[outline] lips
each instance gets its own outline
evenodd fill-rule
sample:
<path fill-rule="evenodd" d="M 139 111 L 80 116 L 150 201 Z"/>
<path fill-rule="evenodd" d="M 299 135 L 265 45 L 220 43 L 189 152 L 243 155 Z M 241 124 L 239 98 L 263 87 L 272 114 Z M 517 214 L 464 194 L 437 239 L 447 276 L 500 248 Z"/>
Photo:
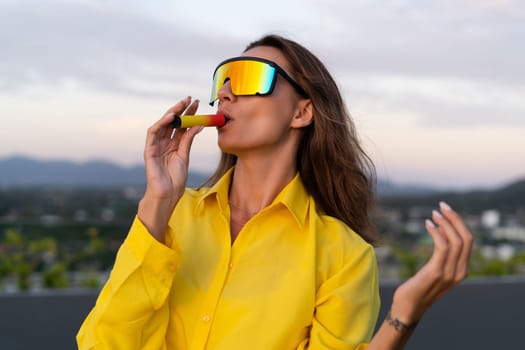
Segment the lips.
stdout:
<path fill-rule="evenodd" d="M 229 122 L 233 120 L 230 115 L 228 111 L 224 110 L 220 109 L 222 110 L 218 110 L 217 113 L 220 114 L 224 115 L 225 119 L 225 123 L 224 125 L 228 124 Z"/>

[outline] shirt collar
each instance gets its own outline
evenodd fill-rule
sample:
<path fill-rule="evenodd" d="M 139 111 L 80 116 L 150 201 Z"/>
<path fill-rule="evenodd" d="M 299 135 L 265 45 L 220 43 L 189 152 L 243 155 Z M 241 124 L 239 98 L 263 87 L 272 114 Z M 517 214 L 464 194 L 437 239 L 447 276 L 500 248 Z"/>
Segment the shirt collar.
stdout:
<path fill-rule="evenodd" d="M 299 173 L 297 173 L 293 179 L 287 184 L 270 205 L 270 207 L 280 204 L 284 205 L 294 217 L 300 226 L 304 226 L 310 205 L 311 197 L 307 192 L 303 184 Z M 205 201 L 209 198 L 215 197 L 219 205 L 221 210 L 225 210 L 228 205 L 228 194 L 234 167 L 232 167 L 210 188 L 205 192 L 199 201 L 195 209 L 196 214 L 202 213 L 205 208 Z"/>
<path fill-rule="evenodd" d="M 304 226 L 310 205 L 311 198 L 304 187 L 299 172 L 294 177 L 277 196 L 271 205 L 281 203 L 288 208 L 295 218 L 300 226 Z"/>
<path fill-rule="evenodd" d="M 195 208 L 195 214 L 201 214 L 205 208 L 205 201 L 209 198 L 215 197 L 219 204 L 221 210 L 224 211 L 228 204 L 228 194 L 234 167 L 232 167 L 210 188 L 205 192 L 198 202 Z"/>

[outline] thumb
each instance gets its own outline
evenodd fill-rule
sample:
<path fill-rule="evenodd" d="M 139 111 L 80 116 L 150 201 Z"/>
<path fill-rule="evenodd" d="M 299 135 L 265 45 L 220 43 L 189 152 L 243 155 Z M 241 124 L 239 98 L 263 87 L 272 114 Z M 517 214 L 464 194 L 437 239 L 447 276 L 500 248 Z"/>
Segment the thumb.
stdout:
<path fill-rule="evenodd" d="M 178 149 L 179 151 L 179 155 L 187 162 L 189 159 L 189 155 L 192 144 L 194 139 L 196 135 L 202 131 L 204 127 L 202 126 L 195 126 L 186 130 L 181 137 Z"/>

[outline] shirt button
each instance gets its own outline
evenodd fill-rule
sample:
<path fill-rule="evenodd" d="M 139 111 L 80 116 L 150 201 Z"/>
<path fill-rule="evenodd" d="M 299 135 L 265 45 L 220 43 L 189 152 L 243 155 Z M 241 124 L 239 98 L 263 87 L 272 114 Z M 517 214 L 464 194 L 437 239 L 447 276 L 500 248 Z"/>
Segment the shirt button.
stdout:
<path fill-rule="evenodd" d="M 228 266 L 230 270 L 233 266 L 233 264 L 231 261 Z"/>
<path fill-rule="evenodd" d="M 212 318 L 208 315 L 204 315 L 206 316 L 203 316 L 203 321 L 205 322 L 209 322 L 211 319 Z"/>

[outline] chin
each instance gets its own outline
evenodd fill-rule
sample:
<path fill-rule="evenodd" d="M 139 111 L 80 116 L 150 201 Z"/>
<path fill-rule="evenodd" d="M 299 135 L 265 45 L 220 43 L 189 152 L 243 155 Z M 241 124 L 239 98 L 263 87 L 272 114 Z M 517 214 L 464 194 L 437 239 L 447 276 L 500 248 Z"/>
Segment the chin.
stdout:
<path fill-rule="evenodd" d="M 232 154 L 236 154 L 235 150 L 239 148 L 235 146 L 237 145 L 232 144 L 231 140 L 228 140 L 224 138 L 219 135 L 218 140 L 218 145 L 222 152 Z"/>

